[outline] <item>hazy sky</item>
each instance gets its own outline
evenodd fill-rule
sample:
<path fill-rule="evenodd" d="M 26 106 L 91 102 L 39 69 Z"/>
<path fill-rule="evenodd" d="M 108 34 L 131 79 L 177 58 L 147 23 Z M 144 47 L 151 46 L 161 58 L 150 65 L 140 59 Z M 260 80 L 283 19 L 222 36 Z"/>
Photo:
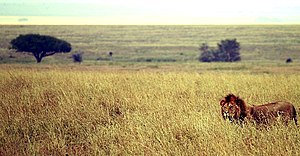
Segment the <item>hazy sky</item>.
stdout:
<path fill-rule="evenodd" d="M 300 0 L 250 0 L 246 1 L 240 0 L 146 0 L 71 0 L 0 0 L 0 24 L 255 24 L 259 23 L 266 24 L 285 24 L 287 23 L 300 24 Z"/>

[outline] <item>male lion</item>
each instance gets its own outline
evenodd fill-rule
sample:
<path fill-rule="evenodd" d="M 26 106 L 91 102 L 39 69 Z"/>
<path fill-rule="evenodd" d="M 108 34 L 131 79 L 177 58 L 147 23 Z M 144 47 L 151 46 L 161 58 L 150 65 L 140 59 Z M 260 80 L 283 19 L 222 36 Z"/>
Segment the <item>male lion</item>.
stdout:
<path fill-rule="evenodd" d="M 246 119 L 257 124 L 268 124 L 272 123 L 277 120 L 276 119 L 280 117 L 280 118 L 284 123 L 288 124 L 289 121 L 294 120 L 294 121 L 297 126 L 297 115 L 295 107 L 290 103 L 288 102 L 284 102 L 280 101 L 256 106 L 255 105 L 251 106 L 247 106 L 245 102 L 240 98 L 232 94 L 228 94 L 224 99 L 220 101 L 222 115 L 224 119 L 225 120 L 229 120 L 230 122 L 241 123 Z"/>

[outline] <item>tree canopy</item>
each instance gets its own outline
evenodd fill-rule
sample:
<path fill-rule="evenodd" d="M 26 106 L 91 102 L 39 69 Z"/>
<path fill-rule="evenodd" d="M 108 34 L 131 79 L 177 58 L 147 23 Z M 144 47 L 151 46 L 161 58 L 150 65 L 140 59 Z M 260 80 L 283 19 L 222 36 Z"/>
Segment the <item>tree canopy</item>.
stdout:
<path fill-rule="evenodd" d="M 44 57 L 53 55 L 56 53 L 66 53 L 71 51 L 71 44 L 66 41 L 50 36 L 45 35 L 33 34 L 26 34 L 24 35 L 20 35 L 16 38 L 12 40 L 11 40 L 10 44 L 12 45 L 11 49 L 16 49 L 16 52 L 30 52 L 33 54 L 37 61 L 37 63 L 40 63 Z"/>

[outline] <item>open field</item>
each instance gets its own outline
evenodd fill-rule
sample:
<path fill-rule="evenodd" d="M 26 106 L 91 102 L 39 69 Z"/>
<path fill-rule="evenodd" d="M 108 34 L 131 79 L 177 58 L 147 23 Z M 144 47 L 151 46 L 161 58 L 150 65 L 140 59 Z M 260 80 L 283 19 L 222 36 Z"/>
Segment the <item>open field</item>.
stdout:
<path fill-rule="evenodd" d="M 266 73 L 262 72 L 254 73 L 245 70 L 233 70 L 219 71 L 209 70 L 205 72 L 191 71 L 184 71 L 136 70 L 106 69 L 79 65 L 73 66 L 33 65 L 1 65 L 0 72 L 0 123 L 0 155 L 138 155 L 274 155 L 300 155 L 300 130 L 292 122 L 289 126 L 279 125 L 266 129 L 259 130 L 251 126 L 242 128 L 223 121 L 220 114 L 219 100 L 228 93 L 234 93 L 240 96 L 250 104 L 260 104 L 280 100 L 291 101 L 299 111 L 300 105 L 300 74 L 277 72 Z M 288 69 L 293 67 L 284 67 Z"/>
<path fill-rule="evenodd" d="M 300 117 L 300 25 L 283 25 L 235 26 L 231 25 L 199 26 L 10 26 L 0 25 L 0 154 L 2 155 L 164 155 L 300 155 L 300 129 L 291 123 L 288 127 L 280 124 L 266 129 L 258 129 L 248 124 L 243 128 L 224 121 L 221 116 L 219 101 L 230 92 L 242 97 L 248 104 L 260 104 L 281 100 L 288 101 L 294 104 Z M 36 33 L 54 36 L 69 41 L 73 47 L 72 53 L 55 55 L 44 59 L 41 64 L 36 64 L 32 56 L 8 50 L 10 40 L 21 34 Z M 205 42 L 215 47 L 219 40 L 236 38 L 241 44 L 242 61 L 235 63 L 198 63 L 199 45 Z M 69 56 L 83 50 L 84 63 L 74 64 Z M 114 53 L 112 62 L 107 60 L 109 50 Z M 289 56 L 295 61 L 289 64 L 284 63 Z"/>
<path fill-rule="evenodd" d="M 72 43 L 73 51 L 68 54 L 51 56 L 44 59 L 43 63 L 51 64 L 64 63 L 72 63 L 71 55 L 79 51 L 84 52 L 83 56 L 85 64 L 105 63 L 110 61 L 98 61 L 107 59 L 109 51 L 113 51 L 114 62 L 197 62 L 200 53 L 198 49 L 202 43 L 208 43 L 211 47 L 216 47 L 218 42 L 225 39 L 231 39 L 236 38 L 241 45 L 241 53 L 242 61 L 264 61 L 277 60 L 283 62 L 289 57 L 293 58 L 296 61 L 300 59 L 300 25 L 223 25 L 167 26 L 16 26 L 0 25 L 0 63 L 35 63 L 34 57 L 23 54 L 15 53 L 8 50 L 9 42 L 20 34 L 35 33 L 54 36 Z"/>

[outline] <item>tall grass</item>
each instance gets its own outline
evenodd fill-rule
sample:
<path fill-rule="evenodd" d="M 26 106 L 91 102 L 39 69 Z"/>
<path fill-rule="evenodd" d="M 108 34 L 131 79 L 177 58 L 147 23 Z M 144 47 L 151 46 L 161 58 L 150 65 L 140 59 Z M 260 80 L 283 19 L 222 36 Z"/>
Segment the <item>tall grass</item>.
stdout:
<path fill-rule="evenodd" d="M 164 72 L 142 71 L 89 71 L 69 70 L 61 68 L 42 70 L 35 68 L 20 68 L 14 69 L 9 66 L 1 66 L 0 75 L 0 155 L 136 155 L 273 155 L 300 155 L 299 129 L 292 123 L 288 126 L 279 125 L 266 129 L 260 130 L 252 126 L 242 128 L 223 121 L 220 114 L 219 100 L 228 93 L 235 93 L 251 104 L 261 104 L 267 102 L 279 100 L 286 100 L 292 102 L 298 109 L 300 105 L 300 76 L 295 74 L 255 74 L 235 72 L 209 72 L 202 74 L 194 72 Z"/>

